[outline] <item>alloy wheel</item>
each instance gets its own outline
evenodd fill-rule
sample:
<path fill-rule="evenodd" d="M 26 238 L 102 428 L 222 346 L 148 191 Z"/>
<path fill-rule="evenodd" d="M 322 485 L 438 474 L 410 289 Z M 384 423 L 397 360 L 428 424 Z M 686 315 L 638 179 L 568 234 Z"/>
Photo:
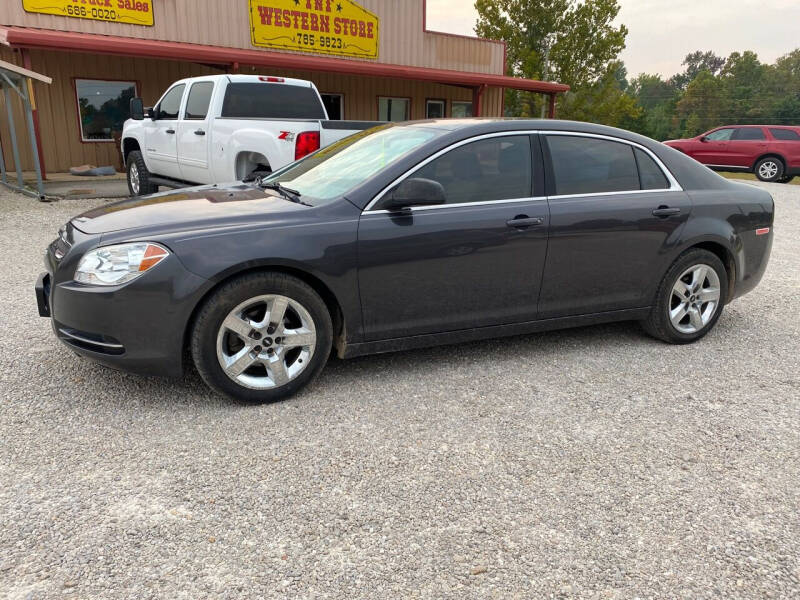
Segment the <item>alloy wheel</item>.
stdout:
<path fill-rule="evenodd" d="M 139 175 L 138 168 L 135 162 L 130 165 L 129 176 L 131 187 L 135 195 L 139 195 L 140 185 L 140 179 Z"/>
<path fill-rule="evenodd" d="M 716 272 L 711 266 L 704 264 L 697 264 L 685 270 L 677 279 L 673 287 L 668 308 L 668 316 L 673 327 L 679 332 L 685 334 L 694 334 L 701 330 L 711 321 L 718 309 L 720 300 L 720 280 Z"/>
<path fill-rule="evenodd" d="M 252 298 L 236 306 L 222 322 L 217 335 L 217 356 L 220 366 L 228 377 L 239 385 L 252 389 L 272 389 L 280 387 L 297 378 L 310 364 L 316 345 L 316 328 L 308 311 L 297 301 L 282 295 L 265 295 Z"/>
<path fill-rule="evenodd" d="M 774 161 L 764 161 L 759 167 L 759 174 L 762 179 L 771 179 L 775 177 L 778 173 L 779 169 L 779 165 Z"/>

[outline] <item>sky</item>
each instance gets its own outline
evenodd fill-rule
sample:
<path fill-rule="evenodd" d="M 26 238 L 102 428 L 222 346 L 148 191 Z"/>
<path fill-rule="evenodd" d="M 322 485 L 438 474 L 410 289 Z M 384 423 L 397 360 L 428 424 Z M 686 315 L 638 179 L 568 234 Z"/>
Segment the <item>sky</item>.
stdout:
<path fill-rule="evenodd" d="M 682 70 L 681 63 L 686 55 L 696 50 L 713 50 L 717 55 L 728 56 L 732 51 L 755 50 L 762 62 L 770 62 L 800 46 L 800 0 L 619 0 L 621 9 L 618 21 L 625 24 L 629 30 L 626 47 L 621 56 L 627 67 L 630 78 L 644 72 L 668 77 Z M 429 29 L 471 35 L 477 18 L 473 0 L 427 0 Z"/>

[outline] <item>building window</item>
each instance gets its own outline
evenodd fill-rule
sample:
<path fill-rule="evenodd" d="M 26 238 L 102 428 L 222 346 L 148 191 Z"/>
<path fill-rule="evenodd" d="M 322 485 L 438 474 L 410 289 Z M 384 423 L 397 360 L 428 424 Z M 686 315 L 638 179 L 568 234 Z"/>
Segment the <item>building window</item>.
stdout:
<path fill-rule="evenodd" d="M 320 94 L 327 113 L 329 120 L 340 120 L 344 119 L 344 98 L 343 94 L 329 93 Z"/>
<path fill-rule="evenodd" d="M 379 97 L 378 108 L 378 121 L 405 121 L 410 119 L 410 98 L 384 97 Z"/>
<path fill-rule="evenodd" d="M 136 82 L 124 81 L 115 81 L 84 79 L 76 79 L 75 83 L 79 113 L 79 118 L 82 142 L 103 142 L 112 141 L 121 134 L 124 122 L 130 117 L 129 107 L 130 99 L 136 96 Z"/>
<path fill-rule="evenodd" d="M 431 119 L 437 119 L 446 118 L 445 110 L 446 104 L 445 100 L 433 99 L 426 99 L 426 118 Z"/>
<path fill-rule="evenodd" d="M 451 105 L 451 116 L 454 118 L 465 118 L 473 116 L 472 102 L 464 101 L 453 101 Z"/>

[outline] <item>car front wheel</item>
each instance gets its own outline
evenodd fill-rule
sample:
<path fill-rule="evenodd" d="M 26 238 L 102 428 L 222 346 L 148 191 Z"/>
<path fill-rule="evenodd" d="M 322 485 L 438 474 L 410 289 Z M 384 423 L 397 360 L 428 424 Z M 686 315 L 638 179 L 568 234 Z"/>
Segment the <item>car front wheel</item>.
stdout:
<path fill-rule="evenodd" d="M 780 159 L 773 157 L 767 157 L 758 161 L 755 166 L 755 173 L 758 179 L 765 182 L 776 182 L 783 178 L 784 170 L 784 165 Z"/>
<path fill-rule="evenodd" d="M 330 353 L 332 342 L 332 322 L 326 305 L 315 291 L 301 280 L 281 273 L 256 273 L 237 278 L 219 288 L 203 305 L 194 323 L 191 340 L 191 350 L 196 367 L 206 383 L 220 393 L 239 400 L 258 403 L 280 400 L 289 397 L 311 382 L 323 369 Z"/>
<path fill-rule="evenodd" d="M 721 261 L 714 253 L 701 249 L 691 249 L 676 260 L 661 282 L 650 315 L 643 323 L 644 329 L 651 335 L 668 343 L 679 344 L 691 343 L 703 337 L 713 328 L 720 316 L 727 299 L 728 281 L 727 273 Z"/>
<path fill-rule="evenodd" d="M 133 151 L 128 154 L 127 161 L 127 179 L 130 196 L 140 196 L 155 193 L 159 190 L 157 186 L 150 183 L 150 175 L 140 151 Z"/>

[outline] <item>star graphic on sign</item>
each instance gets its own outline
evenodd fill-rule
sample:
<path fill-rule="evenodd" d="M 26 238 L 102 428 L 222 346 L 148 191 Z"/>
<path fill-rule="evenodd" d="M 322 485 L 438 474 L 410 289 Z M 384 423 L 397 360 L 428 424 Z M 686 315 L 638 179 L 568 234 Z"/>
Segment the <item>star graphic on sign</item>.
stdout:
<path fill-rule="evenodd" d="M 294 0 L 294 2 L 295 6 L 299 6 L 300 2 L 300 0 Z"/>
<path fill-rule="evenodd" d="M 337 4 L 336 7 L 337 12 L 341 12 L 343 9 L 341 4 Z"/>

